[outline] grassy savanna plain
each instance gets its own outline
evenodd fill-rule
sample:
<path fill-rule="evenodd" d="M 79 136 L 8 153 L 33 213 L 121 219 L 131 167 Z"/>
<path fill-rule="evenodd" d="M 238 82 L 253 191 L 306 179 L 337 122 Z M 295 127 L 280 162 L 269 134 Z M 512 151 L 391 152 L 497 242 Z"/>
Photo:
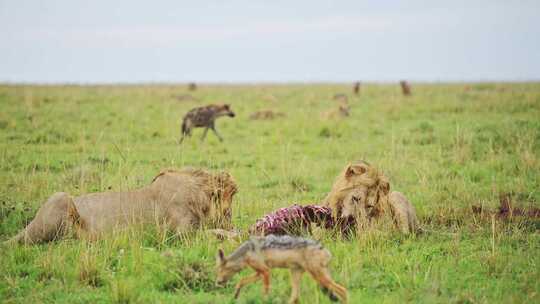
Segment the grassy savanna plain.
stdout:
<path fill-rule="evenodd" d="M 351 95 L 351 85 L 288 85 L 202 86 L 191 94 L 199 101 L 179 101 L 174 97 L 189 93 L 184 85 L 92 86 L 0 86 L 0 240 L 7 240 L 33 218 L 40 205 L 54 192 L 63 191 L 75 195 L 91 192 L 128 190 L 145 185 L 163 168 L 190 166 L 229 171 L 239 184 L 239 193 L 235 196 L 233 218 L 235 227 L 244 231 L 263 214 L 294 203 L 318 203 L 330 189 L 333 179 L 349 161 L 364 159 L 381 168 L 391 180 L 391 188 L 405 193 L 415 206 L 425 234 L 407 237 L 394 232 L 371 230 L 347 241 L 323 232 L 317 236 L 334 256 L 330 269 L 335 279 L 349 289 L 351 303 L 540 303 L 540 242 L 539 221 L 522 219 L 503 221 L 471 214 L 471 205 L 498 208 L 500 193 L 511 192 L 518 206 L 540 206 L 540 83 L 525 84 L 446 84 L 428 85 L 413 84 L 413 97 L 403 97 L 397 85 L 364 84 L 358 97 Z M 215 287 L 215 253 L 220 246 L 229 254 L 240 243 L 231 241 L 221 243 L 201 231 L 178 237 L 150 227 L 114 233 L 98 241 L 71 238 L 43 245 L 0 247 L 0 303 L 233 303 L 233 283 L 249 272 L 241 272 L 226 288 Z M 221 144 L 211 132 L 201 144 L 202 129 L 195 129 L 193 137 L 178 145 L 181 118 L 190 108 L 216 102 L 230 103 L 237 117 L 219 119 L 216 126 L 226 140 Z M 287 270 L 273 270 L 271 295 L 264 299 L 260 283 L 244 288 L 238 303 L 284 303 L 291 292 Z M 344 119 L 322 119 L 321 113 L 338 107 L 332 96 L 336 93 L 348 93 L 352 116 Z M 330 303 L 309 276 L 304 275 L 301 303 Z M 284 112 L 287 116 L 269 121 L 248 120 L 250 113 L 264 109 Z"/>

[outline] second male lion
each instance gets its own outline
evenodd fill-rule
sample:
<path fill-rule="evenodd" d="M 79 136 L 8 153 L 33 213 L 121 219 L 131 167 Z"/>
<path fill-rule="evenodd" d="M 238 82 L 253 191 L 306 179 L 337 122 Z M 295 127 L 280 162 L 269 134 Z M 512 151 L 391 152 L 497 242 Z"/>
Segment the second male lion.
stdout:
<path fill-rule="evenodd" d="M 402 193 L 394 191 L 390 192 L 390 183 L 384 174 L 366 162 L 362 161 L 353 164 L 349 164 L 337 178 L 330 192 L 325 199 L 325 205 L 331 208 L 335 218 L 346 218 L 353 216 L 356 220 L 357 227 L 361 228 L 367 224 L 373 219 L 379 219 L 386 215 L 390 216 L 397 227 L 402 232 L 407 234 L 418 230 L 418 223 L 415 208 Z"/>
<path fill-rule="evenodd" d="M 164 170 L 155 177 L 150 185 L 135 190 L 123 192 L 106 192 L 89 194 L 73 197 L 65 193 L 57 193 L 52 196 L 41 206 L 33 220 L 19 233 L 11 240 L 15 242 L 34 243 L 50 241 L 64 236 L 70 227 L 76 227 L 77 232 L 94 239 L 104 233 L 124 229 L 134 225 L 149 224 L 162 224 L 174 232 L 181 233 L 203 226 L 223 228 L 229 228 L 233 195 L 237 192 L 237 186 L 233 179 L 228 173 L 224 172 L 214 174 L 204 170 L 187 168 L 180 170 Z"/>
<path fill-rule="evenodd" d="M 331 207 L 334 219 L 340 218 L 343 205 L 343 201 L 351 191 L 358 187 L 373 183 L 373 173 L 370 169 L 371 167 L 366 161 L 360 161 L 353 164 L 349 164 L 345 168 L 337 177 L 329 193 L 323 201 L 324 206 Z"/>
<path fill-rule="evenodd" d="M 388 195 L 387 209 L 384 213 L 377 205 L 381 203 L 374 198 L 368 187 L 359 187 L 350 192 L 344 200 L 341 215 L 342 219 L 354 218 L 358 228 L 363 229 L 369 226 L 373 220 L 379 219 L 385 214 L 389 214 L 397 228 L 404 234 L 415 232 L 419 230 L 415 208 L 401 192 L 393 191 Z"/>

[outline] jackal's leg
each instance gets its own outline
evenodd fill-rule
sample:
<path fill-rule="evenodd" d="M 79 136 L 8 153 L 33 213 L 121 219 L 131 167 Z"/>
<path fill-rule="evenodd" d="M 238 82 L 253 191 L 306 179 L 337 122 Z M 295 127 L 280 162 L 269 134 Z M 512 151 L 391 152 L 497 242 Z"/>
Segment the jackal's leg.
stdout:
<path fill-rule="evenodd" d="M 328 270 L 324 269 L 325 270 L 311 270 L 309 271 L 313 278 L 318 282 L 324 287 L 325 287 L 335 294 L 339 298 L 342 303 L 347 303 L 347 289 L 333 281 L 329 274 Z"/>
<path fill-rule="evenodd" d="M 72 199 L 67 193 L 56 193 L 49 198 L 39 209 L 34 219 L 25 228 L 8 242 L 35 243 L 44 242 L 54 240 L 65 235 L 68 229 L 74 225 L 78 225 L 83 226 L 79 215 Z"/>
<path fill-rule="evenodd" d="M 270 270 L 268 266 L 264 264 L 265 263 L 260 261 L 254 260 L 248 260 L 247 263 L 250 267 L 254 269 L 261 277 L 262 275 L 263 283 L 264 293 L 266 296 L 269 292 L 270 288 Z"/>
<path fill-rule="evenodd" d="M 217 131 L 214 125 L 212 124 L 210 127 L 215 134 L 219 139 L 221 141 L 223 141 L 223 139 L 219 133 Z"/>
<path fill-rule="evenodd" d="M 291 296 L 289 300 L 289 304 L 293 304 L 298 303 L 298 301 L 300 290 L 301 278 L 303 274 L 303 270 L 295 268 L 290 270 L 291 274 L 291 285 L 292 287 Z"/>
<path fill-rule="evenodd" d="M 238 282 L 235 288 L 235 293 L 234 298 L 237 299 L 239 295 L 242 288 L 247 285 L 255 282 L 262 278 L 261 277 L 260 273 L 256 273 L 247 277 L 245 277 Z"/>

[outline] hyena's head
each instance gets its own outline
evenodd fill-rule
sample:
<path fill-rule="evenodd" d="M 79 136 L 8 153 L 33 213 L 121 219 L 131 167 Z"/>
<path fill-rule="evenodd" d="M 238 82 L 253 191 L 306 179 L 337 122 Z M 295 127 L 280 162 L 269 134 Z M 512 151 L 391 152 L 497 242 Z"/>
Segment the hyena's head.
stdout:
<path fill-rule="evenodd" d="M 235 113 L 232 110 L 230 105 L 228 104 L 220 104 L 216 106 L 216 114 L 219 116 L 224 116 L 235 117 Z"/>
<path fill-rule="evenodd" d="M 237 273 L 242 270 L 245 266 L 241 259 L 228 259 L 226 258 L 222 249 L 218 249 L 218 253 L 216 259 L 217 272 L 216 283 L 217 285 L 221 285 L 225 283 L 230 279 Z"/>

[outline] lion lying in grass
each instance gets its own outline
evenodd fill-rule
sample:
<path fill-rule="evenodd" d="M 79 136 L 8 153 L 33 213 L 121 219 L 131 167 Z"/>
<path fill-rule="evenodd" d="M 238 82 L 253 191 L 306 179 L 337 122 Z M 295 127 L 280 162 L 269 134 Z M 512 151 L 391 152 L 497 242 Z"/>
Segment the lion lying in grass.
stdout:
<path fill-rule="evenodd" d="M 230 224 L 232 201 L 234 195 L 237 191 L 237 186 L 231 175 L 225 172 L 213 174 L 204 170 L 187 168 L 180 170 L 165 170 L 158 174 L 149 185 L 140 189 L 124 192 L 109 192 L 88 194 L 73 198 L 66 193 L 57 193 L 53 195 L 41 206 L 36 215 L 27 227 L 9 241 L 13 242 L 36 243 L 54 240 L 64 236 L 73 227 L 78 236 L 84 235 L 92 239 L 99 237 L 103 233 L 125 228 L 133 225 L 144 224 L 165 225 L 165 227 L 178 233 L 182 233 L 201 226 L 210 226 L 222 228 L 228 228 Z"/>
<path fill-rule="evenodd" d="M 348 235 L 354 226 L 361 230 L 371 224 L 374 220 L 381 219 L 385 215 L 389 215 L 395 225 L 405 234 L 418 231 L 417 219 L 414 207 L 401 192 L 390 192 L 390 186 L 386 177 L 366 162 L 359 162 L 347 166 L 343 172 L 339 174 L 331 190 L 323 202 L 324 206 L 316 205 L 294 205 L 276 210 L 263 216 L 250 228 L 250 233 L 257 235 L 280 234 L 298 234 L 304 231 L 310 231 L 313 224 L 321 228 L 341 231 L 342 235 Z"/>
<path fill-rule="evenodd" d="M 351 216 L 355 218 L 357 227 L 360 228 L 367 226 L 374 219 L 379 219 L 386 215 L 390 215 L 394 223 L 400 231 L 406 234 L 418 231 L 418 226 L 415 208 L 402 193 L 394 191 L 390 192 L 390 184 L 387 178 L 378 170 L 366 162 L 361 161 L 354 164 L 349 164 L 337 178 L 330 192 L 324 200 L 324 204 L 332 209 L 334 219 L 341 218 L 345 219 Z"/>

